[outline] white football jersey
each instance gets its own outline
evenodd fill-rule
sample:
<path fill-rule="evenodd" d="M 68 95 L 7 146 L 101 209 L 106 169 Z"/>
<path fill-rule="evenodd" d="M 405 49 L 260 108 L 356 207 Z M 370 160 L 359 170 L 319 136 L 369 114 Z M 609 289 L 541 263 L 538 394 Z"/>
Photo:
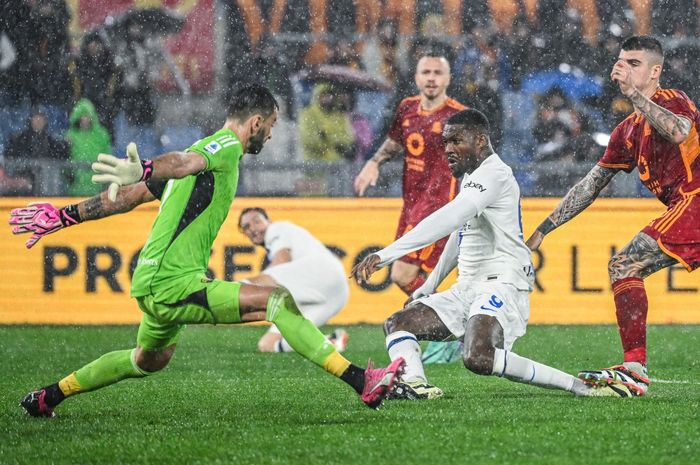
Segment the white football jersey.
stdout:
<path fill-rule="evenodd" d="M 492 281 L 509 283 L 522 290 L 532 290 L 534 275 L 529 251 L 523 238 L 520 203 L 520 190 L 510 167 L 503 162 L 497 154 L 492 154 L 473 172 L 462 179 L 460 193 L 450 202 L 423 220 L 415 228 L 386 248 L 378 252 L 381 261 L 379 266 L 385 266 L 406 254 L 423 247 L 447 235 L 451 235 L 438 265 L 422 289 L 430 288 L 431 293 L 454 266 L 458 266 L 460 282 L 475 282 Z"/>
<path fill-rule="evenodd" d="M 266 230 L 264 238 L 264 245 L 267 251 L 268 259 L 272 259 L 276 253 L 283 249 L 290 249 L 292 260 L 298 260 L 302 258 L 311 256 L 318 257 L 322 257 L 337 260 L 333 254 L 316 238 L 303 228 L 292 223 L 284 221 L 280 221 L 271 223 Z"/>
<path fill-rule="evenodd" d="M 476 216 L 466 221 L 458 231 L 458 281 L 497 281 L 510 283 L 522 290 L 531 290 L 534 275 L 532 270 L 531 253 L 524 241 L 519 187 L 510 167 L 503 162 L 496 153 L 485 159 L 473 173 L 465 175 L 461 183 L 461 192 L 476 205 Z"/>

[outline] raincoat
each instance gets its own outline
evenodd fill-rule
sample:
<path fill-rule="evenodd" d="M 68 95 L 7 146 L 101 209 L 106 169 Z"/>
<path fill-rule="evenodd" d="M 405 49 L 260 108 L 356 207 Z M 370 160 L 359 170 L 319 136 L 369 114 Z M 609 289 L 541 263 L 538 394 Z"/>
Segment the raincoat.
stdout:
<path fill-rule="evenodd" d="M 304 158 L 308 160 L 314 160 L 335 161 L 343 159 L 348 156 L 354 158 L 353 146 L 354 140 L 353 130 L 349 114 L 335 109 L 328 111 L 321 108 L 320 99 L 322 94 L 331 90 L 330 86 L 326 84 L 319 84 L 314 89 L 311 104 L 300 113 L 300 137 Z"/>
<path fill-rule="evenodd" d="M 93 196 L 102 190 L 102 185 L 96 185 L 91 182 L 92 172 L 90 165 L 96 158 L 99 153 L 112 154 L 110 137 L 106 129 L 100 124 L 96 110 L 92 103 L 86 99 L 80 99 L 69 116 L 70 126 L 66 133 L 66 138 L 70 144 L 70 156 L 72 161 L 82 163 L 73 170 L 73 180 L 69 189 L 69 195 L 76 196 Z M 78 122 L 83 115 L 90 118 L 92 123 L 89 129 L 81 129 Z"/>

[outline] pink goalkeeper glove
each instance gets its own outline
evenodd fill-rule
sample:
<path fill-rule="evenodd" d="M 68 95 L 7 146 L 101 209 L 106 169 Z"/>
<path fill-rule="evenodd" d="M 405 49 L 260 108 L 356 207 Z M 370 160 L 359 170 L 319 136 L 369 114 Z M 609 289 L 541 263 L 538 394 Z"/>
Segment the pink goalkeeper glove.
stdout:
<path fill-rule="evenodd" d="M 26 241 L 25 246 L 29 249 L 44 236 L 55 232 L 63 228 L 77 224 L 81 222 L 80 216 L 76 205 L 72 205 L 59 209 L 48 203 L 32 203 L 28 206 L 23 208 L 13 209 L 10 214 L 9 225 L 16 225 L 12 230 L 13 234 L 33 233 L 31 237 Z"/>

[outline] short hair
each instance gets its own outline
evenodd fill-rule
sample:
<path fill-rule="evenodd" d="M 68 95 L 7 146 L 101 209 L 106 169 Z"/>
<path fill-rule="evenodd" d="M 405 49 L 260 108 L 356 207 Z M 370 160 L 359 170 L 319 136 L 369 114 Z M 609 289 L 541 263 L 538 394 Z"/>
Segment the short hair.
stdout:
<path fill-rule="evenodd" d="M 233 94 L 228 109 L 227 117 L 244 121 L 255 114 L 259 114 L 265 118 L 269 116 L 279 109 L 278 103 L 271 92 L 267 87 L 257 84 L 246 84 L 237 89 Z"/>
<path fill-rule="evenodd" d="M 262 215 L 265 219 L 269 219 L 268 215 L 264 209 L 260 207 L 250 207 L 242 210 L 239 216 L 238 225 L 239 231 L 242 227 L 242 223 L 241 225 L 242 217 L 246 214 L 252 212 L 256 212 Z"/>
<path fill-rule="evenodd" d="M 621 49 L 627 51 L 634 51 L 643 50 L 658 55 L 663 62 L 664 54 L 662 46 L 659 40 L 654 37 L 646 35 L 640 35 L 638 36 L 631 36 L 622 43 Z"/>
<path fill-rule="evenodd" d="M 448 119 L 446 124 L 451 125 L 463 125 L 469 130 L 477 129 L 482 131 L 489 136 L 490 132 L 490 124 L 485 114 L 478 110 L 471 108 L 469 108 L 454 114 Z"/>

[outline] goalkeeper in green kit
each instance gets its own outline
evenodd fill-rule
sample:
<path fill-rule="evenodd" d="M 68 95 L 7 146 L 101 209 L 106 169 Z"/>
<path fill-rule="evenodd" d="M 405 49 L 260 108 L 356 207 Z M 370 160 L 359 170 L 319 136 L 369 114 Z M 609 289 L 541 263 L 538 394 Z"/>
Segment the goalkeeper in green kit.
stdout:
<path fill-rule="evenodd" d="M 205 275 L 212 244 L 229 212 L 237 189 L 239 163 L 244 153 L 257 154 L 269 138 L 277 117 L 277 103 L 267 88 L 257 85 L 246 85 L 234 94 L 223 129 L 196 142 L 184 152 L 170 152 L 150 160 L 140 160 L 133 143 L 127 148 L 127 160 L 101 154 L 93 165 L 93 182 L 109 184 L 108 191 L 78 204 L 58 209 L 45 202 L 12 211 L 10 220 L 15 234 L 33 233 L 26 245 L 31 248 L 42 236 L 82 222 L 128 211 L 143 203 L 160 199 L 160 209 L 134 271 L 131 293 L 143 313 L 134 348 L 107 353 L 53 384 L 27 394 L 20 404 L 30 416 L 52 417 L 56 406 L 68 397 L 98 389 L 129 378 L 143 378 L 165 368 L 175 351 L 179 334 L 186 324 L 234 324 L 265 320 L 275 324 L 295 351 L 351 386 L 368 406 L 376 409 L 391 390 L 405 363 L 399 359 L 384 369 L 358 367 L 340 355 L 315 326 L 301 315 L 290 293 L 285 289 L 209 279 Z"/>

